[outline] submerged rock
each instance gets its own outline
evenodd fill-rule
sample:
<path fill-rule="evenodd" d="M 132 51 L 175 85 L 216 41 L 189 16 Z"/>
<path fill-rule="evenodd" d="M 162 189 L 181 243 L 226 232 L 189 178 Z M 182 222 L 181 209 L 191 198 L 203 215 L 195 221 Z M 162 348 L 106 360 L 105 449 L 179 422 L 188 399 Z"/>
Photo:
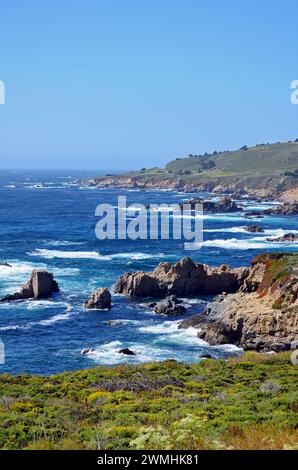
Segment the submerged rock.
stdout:
<path fill-rule="evenodd" d="M 132 356 L 136 356 L 136 353 L 135 353 L 131 350 L 128 348 L 122 348 L 124 349 L 120 349 L 118 352 L 121 354 Z"/>
<path fill-rule="evenodd" d="M 48 298 L 50 295 L 59 291 L 58 283 L 54 279 L 52 274 L 45 270 L 39 269 L 34 269 L 32 273 L 29 281 L 22 287 L 20 291 L 10 295 L 8 295 L 1 299 L 1 301 L 5 301 L 22 300 L 33 298 L 38 299 Z"/>
<path fill-rule="evenodd" d="M 119 278 L 115 287 L 115 292 L 135 297 L 163 297 L 174 294 L 182 297 L 196 295 L 214 295 L 224 293 L 236 292 L 243 283 L 248 273 L 248 268 L 243 268 L 231 269 L 228 265 L 223 265 L 218 268 L 212 268 L 206 265 L 193 262 L 190 258 L 183 258 L 179 261 L 172 264 L 165 262 L 160 263 L 153 272 L 146 273 L 140 272 L 126 273 Z"/>
<path fill-rule="evenodd" d="M 84 303 L 85 308 L 92 309 L 110 309 L 111 307 L 111 295 L 108 289 L 106 288 L 99 288 L 99 289 L 92 293 L 88 300 Z"/>

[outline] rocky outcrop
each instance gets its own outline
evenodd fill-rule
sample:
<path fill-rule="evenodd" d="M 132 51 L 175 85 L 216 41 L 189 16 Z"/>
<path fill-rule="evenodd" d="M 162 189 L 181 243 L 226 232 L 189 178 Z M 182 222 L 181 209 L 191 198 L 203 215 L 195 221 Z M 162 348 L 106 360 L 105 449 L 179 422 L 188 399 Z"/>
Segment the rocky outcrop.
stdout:
<path fill-rule="evenodd" d="M 252 267 L 240 290 L 234 294 L 218 297 L 207 305 L 204 314 L 192 316 L 181 323 L 180 328 L 194 327 L 198 329 L 198 337 L 213 345 L 231 343 L 242 347 L 247 350 L 268 351 L 277 351 L 290 349 L 291 343 L 298 339 L 298 254 L 272 254 L 259 256 L 253 260 Z"/>
<path fill-rule="evenodd" d="M 93 348 L 85 348 L 87 349 L 83 349 L 80 354 L 82 355 L 86 355 L 91 354 L 95 352 L 95 349 Z"/>
<path fill-rule="evenodd" d="M 250 233 L 264 233 L 264 229 L 263 229 L 258 225 L 249 225 L 244 227 L 244 230 Z"/>
<path fill-rule="evenodd" d="M 155 304 L 154 311 L 156 314 L 173 315 L 179 315 L 185 313 L 186 309 L 176 297 L 177 296 L 171 295 L 173 296 L 169 296 L 165 299 Z"/>
<path fill-rule="evenodd" d="M 20 291 L 10 295 L 8 295 L 1 299 L 1 301 L 25 300 L 32 298 L 39 299 L 48 298 L 52 294 L 58 292 L 59 288 L 57 283 L 54 279 L 52 274 L 45 270 L 39 269 L 34 269 L 32 273 L 29 281 L 22 287 Z"/>
<path fill-rule="evenodd" d="M 284 192 L 280 195 L 279 199 L 284 202 L 288 202 L 292 203 L 294 202 L 298 202 L 298 186 L 296 186 L 296 187 Z"/>
<path fill-rule="evenodd" d="M 297 215 L 298 213 L 298 202 L 285 202 L 284 204 L 273 207 L 263 210 L 262 214 L 269 215 L 283 215 L 288 216 Z"/>
<path fill-rule="evenodd" d="M 288 233 L 280 237 L 272 238 L 267 238 L 266 240 L 270 242 L 278 242 L 282 243 L 289 242 L 298 242 L 298 236 L 292 233 Z"/>
<path fill-rule="evenodd" d="M 230 198 L 225 196 L 218 201 L 204 201 L 198 198 L 193 198 L 183 202 L 179 204 L 182 209 L 185 204 L 190 206 L 191 210 L 195 210 L 197 204 L 202 204 L 204 212 L 222 213 L 237 212 L 244 210 L 239 206 Z"/>
<path fill-rule="evenodd" d="M 127 355 L 130 356 L 136 356 L 136 353 L 128 348 L 122 348 L 124 349 L 120 349 L 118 352 L 121 354 Z"/>
<path fill-rule="evenodd" d="M 85 308 L 92 309 L 110 309 L 111 307 L 111 295 L 108 289 L 106 288 L 101 288 L 92 293 L 88 300 L 84 303 Z"/>
<path fill-rule="evenodd" d="M 246 268 L 231 269 L 228 265 L 223 265 L 218 268 L 212 268 L 206 265 L 193 262 L 190 258 L 184 258 L 173 264 L 163 262 L 158 265 L 152 273 L 138 272 L 126 273 L 120 277 L 115 286 L 115 292 L 129 296 L 136 297 L 164 297 L 170 295 L 182 296 L 201 295 L 203 294 L 214 295 L 224 292 L 236 292 L 243 283 L 250 271 Z"/>

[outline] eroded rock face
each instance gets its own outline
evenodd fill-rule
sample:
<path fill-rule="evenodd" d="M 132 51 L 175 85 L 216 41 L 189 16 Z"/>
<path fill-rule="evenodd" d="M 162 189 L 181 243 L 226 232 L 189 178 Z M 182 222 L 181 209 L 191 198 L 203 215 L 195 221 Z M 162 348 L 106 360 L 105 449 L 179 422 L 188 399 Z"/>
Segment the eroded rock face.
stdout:
<path fill-rule="evenodd" d="M 33 298 L 38 299 L 47 298 L 52 294 L 59 291 L 58 283 L 54 279 L 52 274 L 45 270 L 39 269 L 34 269 L 32 273 L 29 281 L 21 288 L 20 292 L 17 292 L 11 295 L 8 295 L 0 301 L 4 301 L 23 300 Z"/>
<path fill-rule="evenodd" d="M 242 347 L 247 350 L 268 351 L 278 351 L 290 349 L 291 342 L 298 339 L 298 254 L 282 254 L 261 255 L 253 261 L 253 266 L 241 289 L 237 293 L 218 297 L 207 305 L 204 314 L 192 316 L 181 323 L 180 328 L 194 327 L 198 329 L 198 337 L 213 345 L 231 343 Z"/>
<path fill-rule="evenodd" d="M 218 268 L 212 268 L 206 265 L 194 263 L 190 258 L 183 258 L 176 263 L 172 264 L 165 262 L 160 263 L 153 272 L 149 273 L 141 272 L 126 273 L 120 277 L 115 287 L 115 292 L 134 297 L 164 297 L 172 294 L 183 297 L 193 295 L 199 295 L 204 294 L 215 295 L 224 292 L 236 292 L 243 283 L 250 271 L 246 268 L 231 269 L 228 265 L 223 265 Z"/>
<path fill-rule="evenodd" d="M 92 309 L 110 309 L 111 307 L 111 295 L 108 289 L 106 288 L 100 288 L 93 292 L 89 298 L 84 304 L 85 308 Z"/>

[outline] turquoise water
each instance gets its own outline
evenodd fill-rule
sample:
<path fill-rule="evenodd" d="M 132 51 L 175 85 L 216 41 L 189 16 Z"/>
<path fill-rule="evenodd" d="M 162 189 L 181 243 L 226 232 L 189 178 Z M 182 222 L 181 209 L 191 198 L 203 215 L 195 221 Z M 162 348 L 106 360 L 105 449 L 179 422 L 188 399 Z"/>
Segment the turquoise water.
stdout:
<path fill-rule="evenodd" d="M 185 299 L 186 313 L 183 317 L 170 318 L 156 315 L 141 302 L 113 294 L 113 308 L 109 311 L 90 311 L 83 308 L 83 303 L 92 291 L 99 287 L 112 287 L 120 274 L 126 271 L 141 270 L 152 270 L 161 260 L 175 261 L 186 255 L 197 261 L 215 265 L 226 263 L 235 267 L 247 265 L 254 255 L 261 252 L 279 250 L 298 250 L 298 245 L 283 245 L 266 242 L 266 237 L 298 230 L 297 217 L 269 217 L 248 221 L 260 224 L 265 230 L 265 234 L 249 234 L 242 229 L 248 222 L 241 214 L 214 214 L 204 217 L 204 244 L 200 250 L 188 252 L 184 250 L 183 241 L 171 240 L 154 241 L 146 240 L 111 240 L 99 241 L 95 235 L 95 209 L 98 204 L 107 203 L 117 206 L 117 195 L 126 195 L 129 204 L 173 203 L 192 196 L 175 192 L 157 191 L 152 192 L 115 190 L 98 190 L 82 188 L 75 184 L 76 179 L 88 175 L 71 172 L 7 172 L 0 173 L 0 262 L 8 262 L 12 267 L 0 266 L 0 296 L 16 291 L 29 278 L 33 267 L 46 268 L 53 273 L 61 288 L 60 293 L 47 300 L 19 302 L 0 304 L 0 339 L 4 342 L 6 351 L 6 363 L 0 366 L 0 372 L 56 373 L 61 371 L 85 368 L 98 364 L 107 365 L 153 361 L 171 358 L 182 361 L 197 361 L 200 354 L 208 352 L 217 358 L 240 353 L 242 351 L 231 345 L 212 347 L 196 338 L 196 332 L 191 329 L 184 331 L 177 328 L 180 319 L 203 310 L 206 298 Z M 135 357 L 126 357 L 117 352 L 123 347 L 129 347 L 137 353 Z M 258 209 L 268 207 L 268 203 L 246 201 L 247 208 Z M 79 353 L 85 348 L 95 348 L 94 354 L 84 356 Z M 113 327 L 106 325 L 106 321 L 111 319 L 120 321 Z"/>

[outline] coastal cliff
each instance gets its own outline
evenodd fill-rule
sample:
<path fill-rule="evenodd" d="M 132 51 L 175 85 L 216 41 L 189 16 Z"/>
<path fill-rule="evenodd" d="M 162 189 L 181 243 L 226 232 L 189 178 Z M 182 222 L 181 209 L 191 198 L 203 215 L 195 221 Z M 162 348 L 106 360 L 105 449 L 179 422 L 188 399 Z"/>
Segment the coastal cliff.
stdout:
<path fill-rule="evenodd" d="M 187 319 L 180 324 L 180 328 L 194 327 L 198 329 L 198 337 L 212 344 L 219 344 L 232 343 L 242 347 L 247 350 L 272 350 L 277 351 L 290 349 L 292 342 L 298 339 L 298 255 L 294 253 L 290 254 L 277 253 L 257 256 L 252 262 L 252 267 L 248 276 L 237 293 L 220 297 L 209 303 L 203 315 L 196 315 Z"/>
<path fill-rule="evenodd" d="M 244 268 L 232 269 L 225 265 L 216 268 L 212 268 L 206 265 L 194 263 L 191 259 L 185 258 L 172 265 L 168 263 L 160 263 L 152 273 L 141 272 L 125 273 L 116 283 L 115 292 L 133 297 L 161 297 L 173 294 L 180 296 L 199 295 L 215 295 L 222 294 L 213 301 L 209 303 L 204 314 L 195 315 L 186 319 L 180 324 L 180 328 L 194 327 L 198 329 L 198 337 L 213 345 L 231 343 L 249 350 L 272 350 L 277 351 L 290 349 L 292 342 L 298 339 L 298 253 L 273 253 L 258 256 L 253 260 L 250 268 Z"/>

